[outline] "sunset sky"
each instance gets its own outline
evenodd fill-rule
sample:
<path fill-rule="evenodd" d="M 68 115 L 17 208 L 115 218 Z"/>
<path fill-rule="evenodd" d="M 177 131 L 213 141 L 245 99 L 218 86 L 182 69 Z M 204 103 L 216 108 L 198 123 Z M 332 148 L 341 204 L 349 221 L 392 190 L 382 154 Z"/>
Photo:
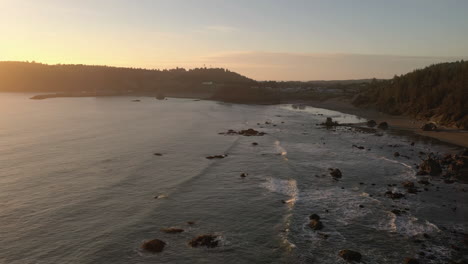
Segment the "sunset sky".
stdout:
<path fill-rule="evenodd" d="M 378 78 L 386 78 L 434 63 L 468 58 L 468 0 L 402 0 L 324 1 L 302 0 L 291 1 L 281 0 L 202 0 L 196 1 L 184 0 L 0 0 L 0 60 L 36 61 L 45 63 L 92 64 L 149 68 L 194 67 L 207 66 L 227 68 L 258 80 L 296 80 Z"/>

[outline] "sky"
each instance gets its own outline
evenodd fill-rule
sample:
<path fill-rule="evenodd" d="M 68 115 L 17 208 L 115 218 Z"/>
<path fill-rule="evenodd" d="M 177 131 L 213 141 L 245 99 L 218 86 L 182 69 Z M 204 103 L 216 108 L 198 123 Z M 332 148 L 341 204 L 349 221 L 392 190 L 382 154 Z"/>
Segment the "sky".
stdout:
<path fill-rule="evenodd" d="M 16 0 L 0 0 L 0 61 L 33 61 L 51 64 L 88 64 L 160 69 L 178 67 L 224 67 L 258 80 L 329 80 L 371 78 L 387 78 L 435 63 L 468 59 L 468 1 L 464 0 L 239 0 Z"/>

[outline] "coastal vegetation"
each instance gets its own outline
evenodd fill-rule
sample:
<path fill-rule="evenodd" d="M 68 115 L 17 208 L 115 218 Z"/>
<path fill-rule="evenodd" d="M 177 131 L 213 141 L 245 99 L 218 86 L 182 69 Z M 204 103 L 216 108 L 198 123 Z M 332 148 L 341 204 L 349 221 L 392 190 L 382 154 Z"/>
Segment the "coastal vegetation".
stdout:
<path fill-rule="evenodd" d="M 419 69 L 404 75 L 396 76 L 392 79 L 388 80 L 373 80 L 355 99 L 353 103 L 357 106 L 362 107 L 374 107 L 380 111 L 394 115 L 399 115 L 403 114 L 415 117 L 424 120 L 430 120 L 442 125 L 455 126 L 468 130 L 468 61 L 458 61 L 458 62 L 435 64 L 423 69 Z"/>

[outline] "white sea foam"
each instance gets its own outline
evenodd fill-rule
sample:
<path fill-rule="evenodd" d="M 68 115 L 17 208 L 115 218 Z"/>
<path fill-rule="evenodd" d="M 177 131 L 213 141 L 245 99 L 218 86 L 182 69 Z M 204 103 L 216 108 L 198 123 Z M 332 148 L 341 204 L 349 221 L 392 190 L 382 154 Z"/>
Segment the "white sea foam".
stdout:
<path fill-rule="evenodd" d="M 382 219 L 377 227 L 380 230 L 384 230 L 401 234 L 410 237 L 426 233 L 428 234 L 440 231 L 438 227 L 434 224 L 426 220 L 421 220 L 409 214 L 398 216 L 390 212 L 387 212 L 387 217 Z"/>

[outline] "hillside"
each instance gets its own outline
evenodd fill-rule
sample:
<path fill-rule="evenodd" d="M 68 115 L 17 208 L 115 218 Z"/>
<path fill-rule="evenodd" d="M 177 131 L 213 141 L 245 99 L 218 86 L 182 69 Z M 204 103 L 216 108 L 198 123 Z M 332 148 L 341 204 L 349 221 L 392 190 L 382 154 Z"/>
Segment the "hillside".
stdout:
<path fill-rule="evenodd" d="M 236 87 L 252 86 L 254 81 L 239 74 L 220 68 L 199 68 L 188 70 L 181 68 L 166 70 L 155 70 L 101 66 L 75 65 L 50 65 L 37 63 L 17 62 L 0 62 L 0 91 L 8 92 L 73 93 L 113 94 L 134 93 L 142 93 L 146 94 L 158 92 L 183 93 L 209 92 L 217 86 L 229 85 Z"/>
<path fill-rule="evenodd" d="M 468 129 L 468 62 L 464 61 L 437 64 L 400 76 L 396 76 L 390 80 L 380 80 L 371 82 L 366 90 L 358 95 L 353 102 L 356 106 L 365 107 L 374 107 L 380 111 L 395 115 L 399 115 L 403 114 L 435 122 L 441 125 L 451 126 L 455 126 L 459 128 Z"/>

